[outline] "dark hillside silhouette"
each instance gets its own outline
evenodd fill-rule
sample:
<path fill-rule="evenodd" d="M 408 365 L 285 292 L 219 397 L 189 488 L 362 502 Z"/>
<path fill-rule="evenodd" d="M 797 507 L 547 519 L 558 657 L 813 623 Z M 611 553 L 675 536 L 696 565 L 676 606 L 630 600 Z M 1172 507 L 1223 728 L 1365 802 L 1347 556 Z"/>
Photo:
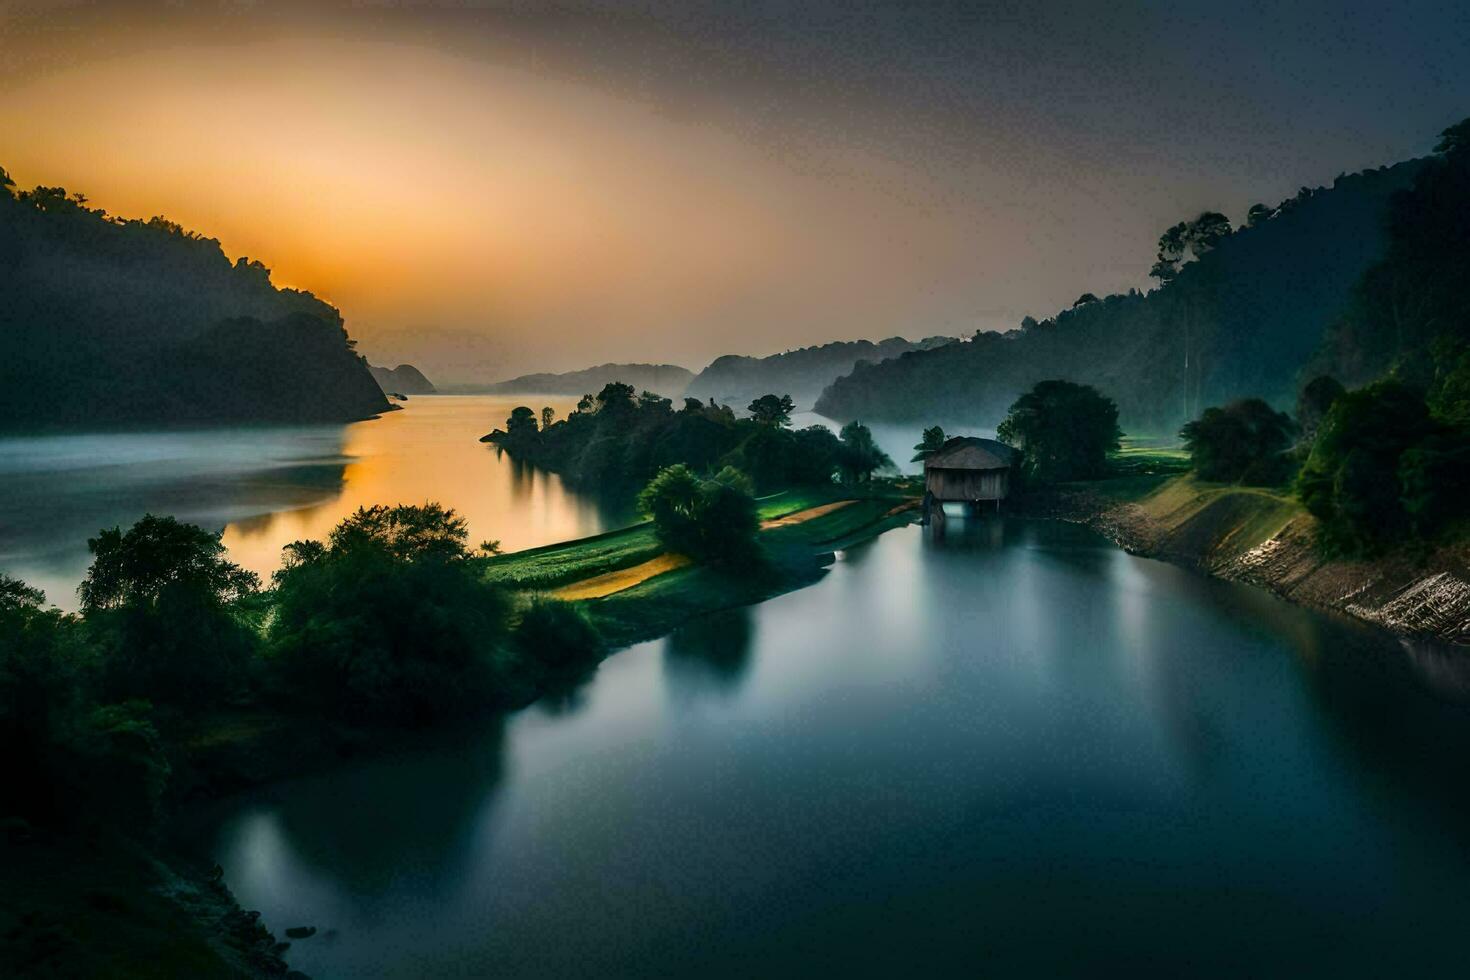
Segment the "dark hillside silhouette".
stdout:
<path fill-rule="evenodd" d="M 370 372 L 385 393 L 395 393 L 407 395 L 422 394 L 433 394 L 437 392 L 435 385 L 415 366 L 408 364 L 401 364 L 395 368 L 391 368 L 369 365 Z"/>
<path fill-rule="evenodd" d="M 1040 323 L 1028 317 L 1019 329 L 1004 333 L 980 332 L 969 342 L 909 353 L 877 365 L 862 365 L 830 386 L 817 402 L 817 411 L 840 420 L 854 417 L 893 422 L 963 421 L 970 424 L 996 424 L 1019 394 L 1042 380 L 1059 376 L 1094 386 L 1118 403 L 1122 425 L 1133 431 L 1172 432 L 1204 407 L 1258 395 L 1281 409 L 1294 405 L 1303 367 L 1320 345 L 1328 325 L 1345 309 L 1357 278 L 1384 252 L 1384 217 L 1390 197 L 1410 184 L 1422 160 L 1338 178 L 1330 189 L 1305 190 L 1275 208 L 1253 207 L 1246 225 L 1232 232 L 1223 217 L 1210 211 L 1164 232 L 1154 273 L 1162 285 L 1155 290 L 1088 299 Z"/>
<path fill-rule="evenodd" d="M 157 216 L 146 221 L 116 218 L 87 205 L 85 196 L 46 186 L 19 193 L 0 169 L 0 427 L 344 421 L 370 417 L 388 406 L 347 334 L 339 311 L 308 292 L 276 288 L 265 265 L 242 257 L 232 264 L 218 243 Z"/>
<path fill-rule="evenodd" d="M 802 348 L 760 358 L 732 354 L 719 357 L 697 375 L 689 385 L 687 394 L 701 399 L 713 398 L 722 403 L 743 404 L 768 392 L 789 392 L 798 410 L 808 410 L 826 386 L 854 369 L 860 361 L 876 363 L 910 351 L 926 349 L 954 342 L 954 337 L 929 337 L 915 343 L 898 336 L 875 343 L 866 340 L 832 343 Z"/>

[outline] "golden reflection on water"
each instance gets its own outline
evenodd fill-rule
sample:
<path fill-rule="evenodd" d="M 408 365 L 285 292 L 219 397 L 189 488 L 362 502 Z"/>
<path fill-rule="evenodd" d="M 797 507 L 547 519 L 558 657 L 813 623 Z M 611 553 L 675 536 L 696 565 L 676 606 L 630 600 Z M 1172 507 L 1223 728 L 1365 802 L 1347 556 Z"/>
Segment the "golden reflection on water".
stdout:
<path fill-rule="evenodd" d="M 515 462 L 477 439 L 493 428 L 502 427 L 512 407 L 525 403 L 538 411 L 548 404 L 563 418 L 577 400 L 561 396 L 424 396 L 411 399 L 402 411 L 343 427 L 341 457 L 283 469 L 275 493 L 291 502 L 286 509 L 229 523 L 222 538 L 233 559 L 266 578 L 278 565 L 282 546 L 296 539 L 322 538 L 343 518 L 364 505 L 436 502 L 454 509 L 468 521 L 471 545 L 497 539 L 506 552 L 593 534 L 632 521 L 631 508 L 622 502 L 604 502 L 570 492 L 558 476 Z M 339 483 L 329 479 L 334 468 L 341 468 Z"/>

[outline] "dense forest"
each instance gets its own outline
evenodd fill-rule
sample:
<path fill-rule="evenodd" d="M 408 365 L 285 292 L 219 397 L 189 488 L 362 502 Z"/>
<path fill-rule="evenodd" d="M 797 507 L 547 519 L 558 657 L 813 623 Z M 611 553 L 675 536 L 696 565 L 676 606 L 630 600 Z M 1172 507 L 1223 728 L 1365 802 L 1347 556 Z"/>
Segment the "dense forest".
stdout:
<path fill-rule="evenodd" d="M 504 426 L 483 437 L 516 458 L 558 473 L 577 485 L 615 493 L 641 487 L 666 467 L 682 464 L 698 474 L 731 467 L 748 476 L 762 493 L 797 485 L 829 485 L 837 478 L 853 483 L 865 481 L 875 470 L 891 464 L 862 423 L 849 423 L 838 436 L 822 424 L 794 430 L 789 427 L 794 404 L 789 397 L 766 394 L 749 404 L 750 417 L 737 418 L 731 407 L 688 397 L 677 411 L 670 400 L 646 391 L 636 396 L 633 386 L 612 381 L 596 395 L 584 395 L 576 410 L 560 421 L 548 406 L 539 415 L 529 407 L 516 407 Z"/>
<path fill-rule="evenodd" d="M 1306 189 L 1275 207 L 1253 205 L 1245 223 L 1237 228 L 1223 215 L 1211 211 L 1167 230 L 1160 240 L 1154 290 L 1099 297 L 1083 293 L 1074 306 L 1040 322 L 1027 316 L 1016 330 L 977 333 L 970 341 L 906 354 L 879 364 L 861 364 L 822 393 L 816 410 L 831 417 L 900 422 L 956 421 L 987 426 L 997 423 L 1018 395 L 1040 381 L 1059 377 L 1094 386 L 1117 402 L 1123 427 L 1134 432 L 1172 433 L 1208 406 L 1256 395 L 1279 407 L 1292 407 L 1305 369 L 1320 353 L 1330 326 L 1343 314 L 1358 278 L 1384 253 L 1389 200 L 1411 184 L 1423 160 L 1337 178 L 1330 188 Z M 1339 330 L 1340 359 L 1354 357 L 1352 331 Z"/>
<path fill-rule="evenodd" d="M 562 373 L 540 373 L 525 375 L 487 386 L 461 386 L 461 390 L 492 393 L 527 393 L 577 395 L 598 390 L 610 382 L 621 382 L 671 398 L 680 397 L 694 376 L 688 369 L 673 364 L 607 363 L 582 370 Z"/>
<path fill-rule="evenodd" d="M 389 407 L 363 360 L 354 350 L 338 310 L 308 292 L 276 288 L 265 265 L 243 257 L 232 264 L 217 241 L 188 231 L 163 218 L 121 219 L 89 206 L 86 197 L 55 186 L 17 192 L 9 175 L 0 169 L 0 426 L 33 428 L 96 425 L 346 421 L 371 416 Z"/>
<path fill-rule="evenodd" d="M 876 363 L 911 351 L 928 349 L 953 342 L 955 338 L 930 337 L 914 343 L 898 336 L 875 343 L 868 341 L 836 342 L 793 350 L 761 358 L 736 355 L 720 356 L 698 374 L 689 385 L 686 394 L 703 399 L 713 398 L 722 403 L 742 404 L 767 392 L 788 392 L 800 409 L 810 408 L 827 385 L 851 371 L 860 362 Z"/>

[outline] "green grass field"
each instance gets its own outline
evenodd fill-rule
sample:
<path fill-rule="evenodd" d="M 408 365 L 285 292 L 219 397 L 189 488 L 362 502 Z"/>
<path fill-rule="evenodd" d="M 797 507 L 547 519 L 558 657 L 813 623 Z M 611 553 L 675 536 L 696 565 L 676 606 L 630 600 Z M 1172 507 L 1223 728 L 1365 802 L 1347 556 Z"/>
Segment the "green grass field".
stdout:
<path fill-rule="evenodd" d="M 1110 463 L 1115 473 L 1120 477 L 1145 476 L 1182 473 L 1190 468 L 1190 456 L 1176 441 L 1172 442 L 1152 437 L 1125 436 L 1120 439 L 1120 448 L 1110 456 Z"/>
<path fill-rule="evenodd" d="M 629 567 L 656 557 L 663 550 L 656 538 L 650 522 L 587 538 L 512 553 L 483 560 L 484 579 L 518 590 L 547 590 L 595 576 Z"/>

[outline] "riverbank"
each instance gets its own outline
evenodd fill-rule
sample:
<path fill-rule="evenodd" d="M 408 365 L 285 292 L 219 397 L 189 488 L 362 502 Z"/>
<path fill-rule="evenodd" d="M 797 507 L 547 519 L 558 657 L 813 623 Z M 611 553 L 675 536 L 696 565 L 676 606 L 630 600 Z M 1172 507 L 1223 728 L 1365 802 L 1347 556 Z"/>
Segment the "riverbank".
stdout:
<path fill-rule="evenodd" d="M 276 977 L 287 975 L 284 944 L 233 899 L 220 872 L 173 847 L 76 833 L 52 834 L 17 825 L 0 838 L 0 963 L 22 975 L 145 977 L 171 975 L 211 978 Z M 650 524 L 479 561 L 483 576 L 525 597 L 556 592 L 653 564 L 618 588 L 592 588 L 579 602 L 607 640 L 601 657 L 643 639 L 663 635 L 698 616 L 756 602 L 815 583 L 835 550 L 913 520 L 908 491 L 884 482 L 856 493 L 837 488 L 787 491 L 760 500 L 764 563 L 735 573 L 665 557 Z M 448 727 L 419 732 L 355 726 L 242 705 L 174 724 L 168 736 L 169 797 L 176 827 L 204 806 L 290 778 L 326 771 L 346 762 L 445 737 Z M 579 688 L 596 672 L 596 661 L 541 677 L 512 694 L 510 709 Z M 483 727 L 484 716 L 461 723 L 466 730 Z M 279 922 L 277 931 L 311 923 Z"/>
<path fill-rule="evenodd" d="M 1206 483 L 1188 475 L 1145 475 L 1059 486 L 1034 494 L 1023 507 L 1026 516 L 1079 522 L 1100 531 L 1131 553 L 1168 560 L 1215 576 L 1264 588 L 1285 599 L 1319 609 L 1345 614 L 1393 631 L 1461 645 L 1470 644 L 1470 548 L 1463 543 L 1444 545 L 1425 551 L 1403 549 L 1367 561 L 1323 557 L 1316 546 L 1316 520 L 1292 497 L 1265 489 Z"/>

